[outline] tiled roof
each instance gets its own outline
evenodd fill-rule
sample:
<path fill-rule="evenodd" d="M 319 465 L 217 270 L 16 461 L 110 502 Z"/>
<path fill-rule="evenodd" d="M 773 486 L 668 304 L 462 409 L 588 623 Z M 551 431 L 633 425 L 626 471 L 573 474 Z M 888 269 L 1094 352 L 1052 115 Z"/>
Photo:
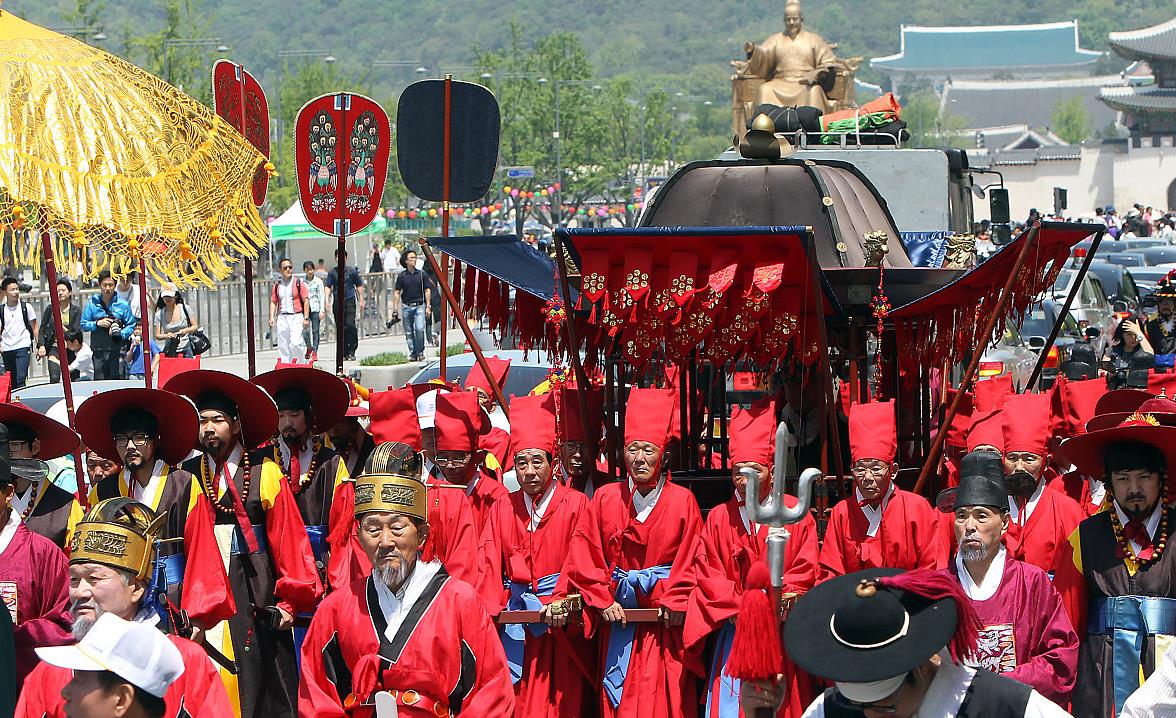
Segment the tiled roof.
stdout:
<path fill-rule="evenodd" d="M 1176 59 L 1176 18 L 1167 22 L 1152 27 L 1131 31 L 1109 33 L 1108 41 L 1112 49 L 1123 58 L 1131 60 L 1145 60 L 1151 58 Z"/>
<path fill-rule="evenodd" d="M 1176 89 L 1163 89 L 1152 86 L 1143 87 L 1112 87 L 1103 89 L 1100 99 L 1113 109 L 1127 112 L 1176 111 Z"/>
<path fill-rule="evenodd" d="M 1038 128 L 1051 125 L 1053 111 L 1058 102 L 1080 95 L 1090 116 L 1092 129 L 1100 129 L 1115 121 L 1115 111 L 1099 100 L 1101 88 L 1108 85 L 1124 85 L 1130 81 L 1116 75 L 1062 80 L 1006 81 L 956 81 L 945 84 L 942 107 L 945 114 L 961 118 L 967 127 L 992 127 L 1023 124 Z"/>
<path fill-rule="evenodd" d="M 871 65 L 883 70 L 948 72 L 966 70 L 1014 70 L 1020 72 L 1027 70 L 1080 66 L 1094 63 L 1102 56 L 1101 52 L 1079 48 L 1077 21 L 1056 23 L 1012 26 L 939 27 L 903 26 L 901 30 L 901 48 L 898 54 L 870 59 Z"/>
<path fill-rule="evenodd" d="M 969 153 L 969 165 L 979 169 L 985 169 L 995 166 L 1030 165 L 1045 161 L 1056 161 L 1077 160 L 1081 158 L 1082 147 L 1078 145 L 1059 145 L 1031 149 L 1009 150 L 1003 150 L 992 153 Z"/>

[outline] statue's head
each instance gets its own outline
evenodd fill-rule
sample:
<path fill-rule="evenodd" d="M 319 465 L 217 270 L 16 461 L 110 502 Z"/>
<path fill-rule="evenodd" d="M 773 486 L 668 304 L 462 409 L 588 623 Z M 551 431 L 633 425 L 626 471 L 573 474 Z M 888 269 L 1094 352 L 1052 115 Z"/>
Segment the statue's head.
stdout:
<path fill-rule="evenodd" d="M 785 33 L 791 37 L 795 37 L 801 30 L 803 26 L 803 17 L 799 0 L 787 0 L 784 9 L 784 17 Z"/>

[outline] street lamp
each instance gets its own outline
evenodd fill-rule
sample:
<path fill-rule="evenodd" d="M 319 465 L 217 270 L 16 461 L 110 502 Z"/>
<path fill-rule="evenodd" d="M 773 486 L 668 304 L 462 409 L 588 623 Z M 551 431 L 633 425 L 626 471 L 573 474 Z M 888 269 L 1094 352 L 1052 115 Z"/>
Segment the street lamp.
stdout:
<path fill-rule="evenodd" d="M 98 42 L 106 40 L 107 36 L 100 27 L 83 25 L 67 25 L 47 28 L 55 32 L 82 40 L 87 36 L 92 40 Z"/>
<path fill-rule="evenodd" d="M 171 49 L 175 47 L 214 47 L 219 54 L 227 53 L 230 49 L 218 36 L 208 38 L 168 38 L 164 40 L 165 66 L 165 78 L 170 85 L 172 81 L 171 72 L 172 68 L 171 64 L 172 54 Z"/>

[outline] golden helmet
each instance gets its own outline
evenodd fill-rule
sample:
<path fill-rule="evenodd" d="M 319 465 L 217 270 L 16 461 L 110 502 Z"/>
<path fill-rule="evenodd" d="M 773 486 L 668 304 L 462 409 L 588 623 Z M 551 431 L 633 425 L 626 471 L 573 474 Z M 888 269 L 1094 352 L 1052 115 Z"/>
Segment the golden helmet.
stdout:
<path fill-rule="evenodd" d="M 166 514 L 157 516 L 150 508 L 129 498 L 119 497 L 101 501 L 93 506 L 76 526 L 69 549 L 70 563 L 98 563 L 130 572 L 141 580 L 150 576 L 155 542 L 166 519 Z"/>

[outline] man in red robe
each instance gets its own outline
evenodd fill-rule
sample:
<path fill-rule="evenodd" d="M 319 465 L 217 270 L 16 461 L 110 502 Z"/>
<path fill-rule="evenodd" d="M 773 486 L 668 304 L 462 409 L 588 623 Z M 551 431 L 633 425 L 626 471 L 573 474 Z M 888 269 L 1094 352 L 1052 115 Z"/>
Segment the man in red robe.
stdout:
<path fill-rule="evenodd" d="M 435 449 L 431 458 L 446 483 L 462 487 L 473 511 L 475 531 L 479 537 L 484 533 L 490 516 L 497 504 L 509 503 L 509 491 L 495 478 L 482 469 L 487 454 L 480 446 L 481 437 L 486 433 L 487 421 L 474 392 L 448 392 L 438 394 L 436 402 L 435 425 Z"/>
<path fill-rule="evenodd" d="M 303 718 L 371 717 L 377 706 L 387 703 L 403 718 L 419 718 L 460 714 L 490 718 L 505 718 L 513 714 L 514 698 L 501 642 L 473 587 L 449 575 L 439 561 L 425 561 L 420 554 L 428 532 L 426 487 L 420 481 L 420 456 L 409 446 L 391 442 L 379 444 L 355 484 L 354 503 L 356 537 L 371 565 L 370 575 L 332 593 L 325 599 L 313 619 L 302 649 L 303 678 L 299 689 L 299 715 Z"/>
<path fill-rule="evenodd" d="M 487 430 L 480 436 L 478 448 L 485 452 L 489 469 L 499 477 L 503 466 L 508 463 L 511 441 L 511 423 L 498 403 L 491 385 L 491 381 L 483 371 L 479 362 L 475 362 L 465 380 L 464 389 L 476 392 L 479 404 L 487 422 Z M 490 369 L 494 383 L 505 393 L 506 382 L 509 375 L 510 361 L 488 356 L 485 360 Z"/>
<path fill-rule="evenodd" d="M 602 659 L 601 713 L 607 718 L 663 718 L 696 716 L 695 679 L 689 672 L 703 673 L 696 651 L 685 649 L 681 629 L 693 584 L 692 561 L 695 541 L 701 529 L 700 511 L 692 492 L 671 482 L 663 463 L 676 392 L 653 389 L 631 389 L 626 409 L 624 457 L 628 480 L 599 488 L 593 497 L 590 511 L 575 529 L 569 556 L 569 578 L 589 606 L 602 612 L 605 625 L 599 630 Z M 635 624 L 626 621 L 626 609 L 657 608 L 661 621 Z M 590 621 L 585 627 L 591 632 L 596 621 Z"/>
<path fill-rule="evenodd" d="M 725 671 L 747 574 L 752 564 L 766 560 L 766 539 L 773 532 L 781 531 L 790 535 L 785 558 L 783 592 L 802 594 L 814 586 L 818 568 L 817 526 L 810 513 L 798 523 L 781 529 L 751 523 L 746 509 L 745 478 L 740 470 L 749 469 L 759 475 L 761 491 L 765 496 L 771 491 L 774 466 L 775 402 L 764 402 L 747 409 L 733 408 L 729 423 L 729 451 L 734 489 L 733 498 L 709 511 L 695 548 L 694 569 L 697 585 L 691 596 L 684 629 L 684 641 L 687 647 L 699 646 L 716 630 L 714 655 L 710 661 L 705 705 L 707 718 L 739 718 L 739 681 L 730 677 Z M 784 679 L 788 685 L 786 701 L 778 715 L 788 718 L 799 718 L 812 698 L 811 682 L 785 656 Z M 798 503 L 795 497 L 785 496 L 785 503 L 790 509 Z"/>
<path fill-rule="evenodd" d="M 516 716 L 537 718 L 579 715 L 595 708 L 595 693 L 589 686 L 589 678 L 595 674 L 595 654 L 579 628 L 566 628 L 568 583 L 566 567 L 573 529 L 589 509 L 589 500 L 582 494 L 553 480 L 556 436 L 554 395 L 515 397 L 512 401 L 514 468 L 521 489 L 511 493 L 508 501 L 495 504 L 488 524 L 486 602 L 494 615 L 504 610 L 540 610 L 541 623 L 504 625 L 500 630 L 516 698 Z"/>
<path fill-rule="evenodd" d="M 73 494 L 57 485 L 46 475 L 35 481 L 24 475 L 13 475 L 15 491 L 11 500 L 11 506 L 28 530 L 48 538 L 63 550 L 68 546 L 75 525 L 83 515 L 81 504 Z M 10 454 L 13 459 L 35 459 L 46 461 L 77 453 L 81 442 L 77 434 L 68 427 L 19 403 L 0 403 L 0 421 L 8 430 Z"/>
<path fill-rule="evenodd" d="M 39 646 L 63 645 L 71 642 L 68 603 L 68 564 L 65 556 L 51 540 L 29 530 L 11 506 L 14 493 L 14 479 L 8 446 L 10 435 L 4 425 L 0 424 L 0 598 L 3 602 L 0 610 L 7 610 L 14 626 L 13 636 L 16 668 L 16 685 L 20 686 L 38 661 L 33 649 Z M 17 459 L 17 470 L 31 478 L 30 471 L 40 470 L 42 481 L 48 469 L 40 462 Z"/>
<path fill-rule="evenodd" d="M 600 454 L 600 442 L 603 425 L 603 393 L 601 389 L 589 388 L 582 390 L 569 388 L 558 390 L 560 418 L 559 428 L 561 433 L 558 480 L 591 498 L 597 488 L 612 481 L 607 474 L 598 470 L 597 459 Z M 584 401 L 584 406 L 579 402 L 582 394 Z"/>
<path fill-rule="evenodd" d="M 1047 394 L 1008 396 L 1003 412 L 1002 429 L 1004 444 L 1003 464 L 1006 489 L 1009 495 L 1010 525 L 1003 542 L 1012 557 L 1052 573 L 1057 552 L 1065 544 L 1066 539 L 1084 517 L 1083 509 L 1072 499 L 1058 491 L 1046 491 L 1044 475 L 1049 458 L 1047 446 L 1050 428 L 1050 400 Z"/>
<path fill-rule="evenodd" d="M 897 449 L 896 417 L 893 401 L 853 405 L 849 417 L 849 434 L 855 494 L 833 507 L 820 555 L 821 580 L 869 568 L 945 568 L 946 552 L 939 541 L 937 515 L 925 498 L 895 487 L 893 479 L 899 468 L 895 460 Z"/>
<path fill-rule="evenodd" d="M 945 491 L 938 503 L 952 517 L 958 550 L 948 570 L 959 582 L 981 621 L 977 652 L 966 664 L 1004 674 L 1030 686 L 1062 707 L 1067 706 L 1074 686 L 1078 651 L 1078 637 L 1045 571 L 1011 557 L 1000 542 L 1010 522 L 1000 457 L 993 452 L 979 451 L 965 455 L 961 468 L 961 483 L 957 489 Z"/>
<path fill-rule="evenodd" d="M 101 614 L 111 613 L 124 620 L 154 625 L 159 621 L 152 601 L 150 581 L 154 556 L 154 546 L 167 515 L 156 516 L 147 506 L 127 498 L 111 498 L 96 504 L 78 525 L 78 539 L 71 548 L 69 597 L 74 639 L 81 641 Z M 167 707 L 165 718 L 221 718 L 232 713 L 224 685 L 205 651 L 193 641 L 169 634 L 168 638 L 183 658 L 184 671 L 163 696 Z M 70 670 L 42 662 L 28 677 L 22 690 L 16 714 L 20 718 L 66 718 L 62 688 L 73 678 Z"/>

